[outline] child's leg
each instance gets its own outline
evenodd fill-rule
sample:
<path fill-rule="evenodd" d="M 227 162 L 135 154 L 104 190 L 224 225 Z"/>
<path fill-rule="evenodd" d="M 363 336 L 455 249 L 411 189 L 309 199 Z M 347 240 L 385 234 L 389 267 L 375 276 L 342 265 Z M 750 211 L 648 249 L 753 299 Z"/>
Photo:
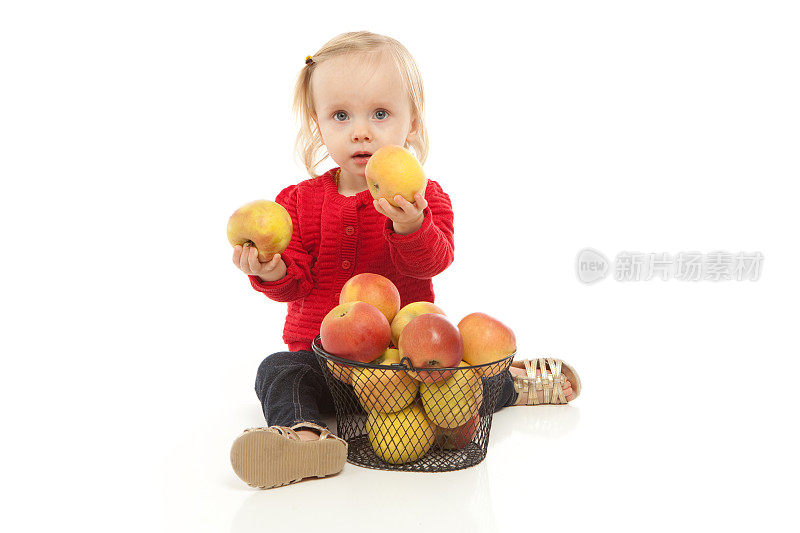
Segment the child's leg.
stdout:
<path fill-rule="evenodd" d="M 347 456 L 347 443 L 329 432 L 320 416 L 333 411 L 333 401 L 314 352 L 277 352 L 266 358 L 259 367 L 254 385 L 269 427 L 248 429 L 235 440 L 231 448 L 231 463 L 237 476 L 251 486 L 263 488 L 277 487 L 309 477 L 324 477 L 341 471 Z"/>
<path fill-rule="evenodd" d="M 488 378 L 484 380 L 483 398 L 489 398 L 489 393 L 488 391 L 490 387 L 496 387 L 499 389 L 494 407 L 494 413 L 506 406 L 511 405 L 516 401 L 517 393 L 514 388 L 513 380 L 510 373 L 506 371 L 497 375 Z M 482 417 L 488 414 L 488 405 L 485 401 L 479 412 L 480 416 Z"/>
<path fill-rule="evenodd" d="M 321 414 L 333 413 L 333 401 L 316 357 L 313 352 L 300 351 L 298 352 L 279 352 L 271 355 L 264 359 L 258 368 L 255 385 L 255 390 L 260 402 L 268 426 L 292 426 L 300 422 L 308 422 L 327 427 L 321 418 Z M 302 430 L 297 432 L 304 440 L 318 437 L 318 431 Z"/>

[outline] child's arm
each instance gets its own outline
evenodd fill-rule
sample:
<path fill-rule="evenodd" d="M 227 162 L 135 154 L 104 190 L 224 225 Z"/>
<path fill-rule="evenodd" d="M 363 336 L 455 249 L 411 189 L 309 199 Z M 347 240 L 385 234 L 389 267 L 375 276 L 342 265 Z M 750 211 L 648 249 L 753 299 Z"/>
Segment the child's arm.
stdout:
<path fill-rule="evenodd" d="M 274 301 L 287 302 L 303 298 L 311 292 L 313 283 L 311 273 L 311 266 L 314 260 L 305 250 L 300 239 L 300 224 L 298 215 L 297 194 L 297 185 L 292 185 L 280 192 L 275 201 L 284 207 L 291 216 L 293 227 L 291 240 L 287 248 L 277 259 L 273 258 L 273 269 L 269 269 L 263 280 L 257 275 L 249 275 L 249 279 L 253 288 Z M 281 269 L 285 269 L 285 273 L 280 277 Z"/>
<path fill-rule="evenodd" d="M 442 190 L 438 183 L 429 179 L 424 198 L 418 195 L 414 204 L 403 200 L 399 201 L 401 208 L 395 208 L 384 201 L 374 204 L 376 209 L 387 217 L 384 234 L 390 246 L 390 253 L 392 260 L 400 273 L 409 276 L 422 279 L 431 278 L 445 270 L 454 260 L 453 213 L 449 196 Z"/>

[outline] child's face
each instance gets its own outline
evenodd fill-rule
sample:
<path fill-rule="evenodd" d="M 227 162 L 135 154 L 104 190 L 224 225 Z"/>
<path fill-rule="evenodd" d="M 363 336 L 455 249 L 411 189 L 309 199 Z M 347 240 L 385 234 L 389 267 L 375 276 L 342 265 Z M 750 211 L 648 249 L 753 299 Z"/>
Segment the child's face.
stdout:
<path fill-rule="evenodd" d="M 400 75 L 389 57 L 383 54 L 372 57 L 371 63 L 362 56 L 340 56 L 319 64 L 312 75 L 312 89 L 317 121 L 323 141 L 330 156 L 349 178 L 364 177 L 368 157 L 355 155 L 360 152 L 373 153 L 383 146 L 389 144 L 402 146 L 415 136 L 416 122 L 411 115 L 411 104 Z"/>

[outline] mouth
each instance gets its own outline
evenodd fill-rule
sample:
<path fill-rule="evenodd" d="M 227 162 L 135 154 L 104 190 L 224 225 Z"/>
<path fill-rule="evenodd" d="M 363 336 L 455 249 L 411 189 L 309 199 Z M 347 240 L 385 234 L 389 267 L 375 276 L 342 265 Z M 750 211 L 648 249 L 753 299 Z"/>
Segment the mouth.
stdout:
<path fill-rule="evenodd" d="M 358 164 L 366 164 L 373 153 L 363 151 L 353 153 L 352 157 L 356 162 Z"/>

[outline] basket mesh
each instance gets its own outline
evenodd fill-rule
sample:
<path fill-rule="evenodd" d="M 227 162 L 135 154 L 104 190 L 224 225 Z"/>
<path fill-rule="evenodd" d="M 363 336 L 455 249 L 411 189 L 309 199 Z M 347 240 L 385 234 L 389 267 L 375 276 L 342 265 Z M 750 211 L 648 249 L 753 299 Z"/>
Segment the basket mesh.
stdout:
<path fill-rule="evenodd" d="M 480 463 L 486 456 L 492 419 L 502 384 L 502 375 L 511 364 L 514 354 L 488 365 L 469 366 L 462 362 L 458 368 L 442 369 L 413 369 L 406 358 L 401 364 L 383 365 L 353 362 L 324 352 L 318 336 L 312 343 L 335 404 L 338 436 L 348 442 L 348 462 L 368 468 L 420 472 L 441 472 L 462 469 Z"/>

